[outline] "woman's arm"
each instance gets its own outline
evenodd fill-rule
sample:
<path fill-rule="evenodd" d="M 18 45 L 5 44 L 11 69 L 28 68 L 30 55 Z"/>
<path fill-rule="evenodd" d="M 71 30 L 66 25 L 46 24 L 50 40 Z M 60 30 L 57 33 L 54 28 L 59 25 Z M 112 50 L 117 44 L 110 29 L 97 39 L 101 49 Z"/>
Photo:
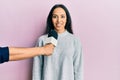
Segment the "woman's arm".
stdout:
<path fill-rule="evenodd" d="M 78 39 L 76 39 L 75 42 L 75 52 L 73 58 L 74 74 L 74 80 L 84 80 L 83 77 L 83 60 L 82 47 Z"/>

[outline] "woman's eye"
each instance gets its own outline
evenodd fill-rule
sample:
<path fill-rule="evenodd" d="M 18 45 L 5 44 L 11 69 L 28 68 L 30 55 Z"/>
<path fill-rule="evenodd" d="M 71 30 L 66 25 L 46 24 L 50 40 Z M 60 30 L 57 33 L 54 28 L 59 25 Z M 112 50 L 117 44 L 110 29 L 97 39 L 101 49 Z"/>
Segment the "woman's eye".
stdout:
<path fill-rule="evenodd" d="M 52 18 L 56 18 L 58 16 L 53 15 Z"/>
<path fill-rule="evenodd" d="M 61 18 L 65 18 L 65 16 L 61 16 Z"/>

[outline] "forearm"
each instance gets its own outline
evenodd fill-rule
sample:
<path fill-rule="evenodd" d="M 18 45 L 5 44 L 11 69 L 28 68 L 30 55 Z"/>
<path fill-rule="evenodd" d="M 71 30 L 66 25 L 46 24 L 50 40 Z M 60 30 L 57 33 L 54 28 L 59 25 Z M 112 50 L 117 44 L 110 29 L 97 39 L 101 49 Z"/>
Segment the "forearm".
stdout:
<path fill-rule="evenodd" d="M 10 55 L 9 60 L 12 61 L 25 59 L 34 57 L 35 56 L 42 55 L 44 52 L 44 48 L 42 47 L 26 48 L 17 48 L 9 47 L 9 51 Z"/>
<path fill-rule="evenodd" d="M 44 51 L 43 47 L 39 47 L 27 48 L 13 47 L 9 47 L 9 54 L 12 55 L 26 54 L 35 55 L 42 55 Z"/>
<path fill-rule="evenodd" d="M 12 61 L 25 59 L 33 57 L 40 55 L 43 55 L 48 56 L 52 54 L 54 47 L 54 45 L 50 44 L 46 45 L 42 47 L 38 47 L 28 48 L 12 47 L 0 47 L 0 63 L 3 63 L 9 61 L 9 60 Z"/>

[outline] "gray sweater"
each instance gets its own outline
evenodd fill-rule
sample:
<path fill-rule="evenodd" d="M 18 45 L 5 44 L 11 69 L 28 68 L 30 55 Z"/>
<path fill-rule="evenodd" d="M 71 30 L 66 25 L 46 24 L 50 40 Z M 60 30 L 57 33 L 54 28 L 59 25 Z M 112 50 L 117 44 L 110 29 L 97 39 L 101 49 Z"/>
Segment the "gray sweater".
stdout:
<path fill-rule="evenodd" d="M 38 56 L 34 58 L 33 65 L 33 73 L 32 80 L 83 80 L 83 65 L 82 54 L 82 50 L 81 45 L 78 39 L 72 34 L 71 34 L 67 31 L 64 32 L 60 34 L 58 34 L 58 43 L 54 50 L 54 53 L 50 56 Z M 45 44 L 45 42 L 44 44 L 46 37 L 47 39 L 47 35 L 44 35 L 40 37 L 37 44 L 39 44 L 36 46 L 41 46 Z"/>

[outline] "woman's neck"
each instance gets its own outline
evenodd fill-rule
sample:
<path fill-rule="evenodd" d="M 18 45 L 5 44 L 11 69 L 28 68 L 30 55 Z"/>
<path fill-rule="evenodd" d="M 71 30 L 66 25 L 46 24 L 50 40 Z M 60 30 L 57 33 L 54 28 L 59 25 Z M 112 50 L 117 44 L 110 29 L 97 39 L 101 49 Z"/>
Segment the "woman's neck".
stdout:
<path fill-rule="evenodd" d="M 60 34 L 66 31 L 66 29 L 62 30 L 56 30 L 56 32 Z"/>

